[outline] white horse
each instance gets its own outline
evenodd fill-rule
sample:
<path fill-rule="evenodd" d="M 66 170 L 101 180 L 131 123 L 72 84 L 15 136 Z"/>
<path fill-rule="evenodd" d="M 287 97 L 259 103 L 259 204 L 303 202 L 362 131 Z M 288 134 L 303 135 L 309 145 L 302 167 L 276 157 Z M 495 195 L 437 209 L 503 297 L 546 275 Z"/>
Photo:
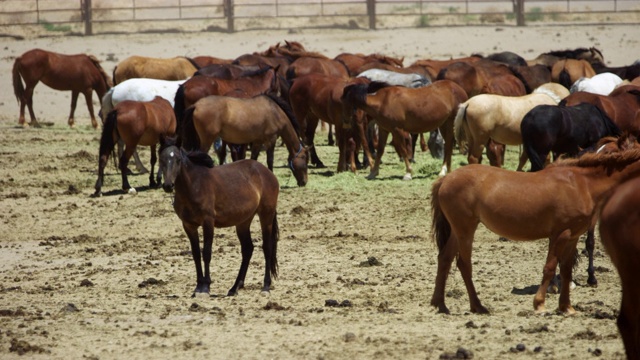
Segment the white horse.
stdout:
<path fill-rule="evenodd" d="M 570 93 L 581 91 L 586 92 L 607 96 L 619 85 L 624 81 L 616 74 L 606 72 L 604 73 L 597 74 L 590 78 L 583 77 L 577 80 L 570 88 Z"/>
<path fill-rule="evenodd" d="M 520 125 L 525 114 L 539 104 L 556 105 L 565 97 L 569 95 L 569 91 L 563 86 L 557 83 L 546 83 L 534 90 L 532 94 L 516 97 L 491 94 L 484 94 L 476 95 L 460 105 L 454 123 L 454 129 L 455 137 L 459 144 L 464 140 L 462 135 L 466 135 L 466 140 L 469 145 L 468 163 L 478 163 L 481 159 L 483 147 L 490 139 L 506 145 L 522 145 L 522 137 L 520 129 Z M 522 169 L 527 160 L 526 152 L 521 154 L 518 172 Z"/>
<path fill-rule="evenodd" d="M 396 85 L 411 88 L 419 88 L 431 84 L 431 80 L 422 75 L 415 73 L 410 73 L 406 74 L 392 71 L 374 68 L 365 71 L 356 76 L 359 77 L 364 77 L 372 81 L 376 81 L 385 82 L 391 85 Z"/>
<path fill-rule="evenodd" d="M 137 101 L 150 101 L 159 96 L 169 101 L 172 107 L 174 106 L 175 96 L 179 86 L 188 79 L 173 81 L 145 78 L 133 78 L 122 82 L 113 87 L 105 94 L 101 100 L 101 107 L 99 115 L 103 122 L 107 115 L 114 107 L 118 103 L 126 100 Z M 148 171 L 144 166 L 140 160 L 136 149 L 133 155 L 136 167 L 140 173 L 147 173 Z M 118 158 L 121 156 L 123 149 L 122 141 L 118 141 Z"/>

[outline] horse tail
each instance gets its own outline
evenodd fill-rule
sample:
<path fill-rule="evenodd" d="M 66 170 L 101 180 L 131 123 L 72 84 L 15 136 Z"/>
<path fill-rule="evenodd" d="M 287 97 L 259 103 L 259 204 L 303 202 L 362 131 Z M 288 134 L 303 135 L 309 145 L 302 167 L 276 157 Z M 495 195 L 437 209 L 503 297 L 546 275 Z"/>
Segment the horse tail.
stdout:
<path fill-rule="evenodd" d="M 562 69 L 562 70 L 559 75 L 559 83 L 564 86 L 568 89 L 571 88 L 572 84 L 570 76 L 566 69 Z"/>
<path fill-rule="evenodd" d="M 268 93 L 264 94 L 279 106 L 286 115 L 297 134 L 301 134 L 301 130 L 298 122 L 289 103 L 288 103 L 280 97 L 274 94 Z"/>
<path fill-rule="evenodd" d="M 269 270 L 272 277 L 275 279 L 278 277 L 278 273 L 277 250 L 277 246 L 279 239 L 279 229 L 277 217 L 277 213 L 275 212 L 272 224 L 271 237 L 270 249 L 269 254 L 270 266 Z"/>
<path fill-rule="evenodd" d="M 617 124 L 615 124 L 609 116 L 597 106 L 593 106 L 597 109 L 596 110 L 600 115 L 603 120 L 605 127 L 607 135 L 618 136 L 620 136 L 622 132 L 620 129 Z"/>
<path fill-rule="evenodd" d="M 393 86 L 388 83 L 380 81 L 373 81 L 368 84 L 367 89 L 367 93 L 369 94 L 374 93 L 383 88 Z"/>
<path fill-rule="evenodd" d="M 188 151 L 199 150 L 201 146 L 199 137 L 195 128 L 193 118 L 193 114 L 195 110 L 195 106 L 191 106 L 185 110 L 184 115 L 182 122 L 181 131 L 176 133 L 180 134 L 179 135 L 179 141 L 184 149 Z"/>
<path fill-rule="evenodd" d="M 185 94 L 184 83 L 179 85 L 174 98 L 174 112 L 176 120 L 176 134 L 180 134 L 182 126 L 182 121 L 185 114 Z"/>
<path fill-rule="evenodd" d="M 466 131 L 465 128 L 467 127 L 466 120 L 467 122 L 466 115 L 467 109 L 469 104 L 466 102 L 459 105 L 454 122 L 454 130 L 455 138 L 458 144 L 461 144 Z"/>
<path fill-rule="evenodd" d="M 116 65 L 113 70 L 112 74 L 113 84 L 114 86 L 117 85 L 116 75 L 117 65 Z"/>
<path fill-rule="evenodd" d="M 290 89 L 292 85 L 293 81 L 289 82 L 291 81 L 286 80 L 286 78 L 281 75 L 276 74 L 276 78 L 277 76 L 277 81 L 280 92 L 280 96 L 288 103 L 290 103 Z"/>
<path fill-rule="evenodd" d="M 431 189 L 432 226 L 432 235 L 437 245 L 440 252 L 444 249 L 451 234 L 451 226 L 448 220 L 442 211 L 438 193 L 443 182 L 446 177 L 441 177 L 434 182 Z"/>
<path fill-rule="evenodd" d="M 525 88 L 525 90 L 527 94 L 531 94 L 533 90 L 524 76 L 516 66 L 510 65 L 508 67 L 512 74 L 518 78 L 523 84 Z"/>
<path fill-rule="evenodd" d="M 88 55 L 88 58 L 99 71 L 106 85 L 106 90 L 109 90 L 112 86 L 113 88 L 114 84 L 112 80 L 106 72 L 102 67 L 99 60 L 93 55 Z"/>
<path fill-rule="evenodd" d="M 523 148 L 525 152 L 529 158 L 531 165 L 531 171 L 536 171 L 544 168 L 544 161 L 540 157 L 538 153 L 535 148 L 534 143 L 531 139 L 535 130 L 530 127 L 535 126 L 536 122 L 535 116 L 528 112 L 524 117 L 521 123 L 521 129 L 523 144 Z"/>
<path fill-rule="evenodd" d="M 448 67 L 444 67 L 439 71 L 437 75 L 436 80 L 444 80 L 447 72 L 448 71 Z"/>
<path fill-rule="evenodd" d="M 24 86 L 22 82 L 20 70 L 20 62 L 21 58 L 19 57 L 14 61 L 14 65 L 12 71 L 13 81 L 13 85 L 14 93 L 19 103 L 23 97 L 25 91 Z"/>
<path fill-rule="evenodd" d="M 296 77 L 295 68 L 290 66 L 287 69 L 286 74 L 285 72 L 286 80 L 291 84 Z"/>
<path fill-rule="evenodd" d="M 113 110 L 108 113 L 104 122 L 100 141 L 99 152 L 99 158 L 106 157 L 114 150 L 115 145 L 114 136 L 114 132 L 117 131 L 117 110 Z M 116 160 L 114 155 L 114 157 L 114 163 Z"/>

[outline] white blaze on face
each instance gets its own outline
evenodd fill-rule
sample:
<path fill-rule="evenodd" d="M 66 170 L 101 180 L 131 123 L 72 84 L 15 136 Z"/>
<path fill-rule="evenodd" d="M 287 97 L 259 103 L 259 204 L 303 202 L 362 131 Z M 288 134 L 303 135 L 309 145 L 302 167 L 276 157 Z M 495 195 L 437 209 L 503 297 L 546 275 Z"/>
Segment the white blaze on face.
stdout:
<path fill-rule="evenodd" d="M 170 155 L 172 157 L 174 157 L 174 152 L 171 152 Z"/>

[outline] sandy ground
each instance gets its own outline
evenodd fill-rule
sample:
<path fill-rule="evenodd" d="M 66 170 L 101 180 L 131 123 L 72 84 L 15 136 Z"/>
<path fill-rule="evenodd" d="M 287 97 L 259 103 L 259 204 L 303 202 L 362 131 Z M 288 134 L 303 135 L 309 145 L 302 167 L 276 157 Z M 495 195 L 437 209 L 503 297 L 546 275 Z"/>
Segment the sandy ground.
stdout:
<path fill-rule="evenodd" d="M 379 358 L 428 359 L 472 353 L 476 359 L 524 358 L 625 358 L 615 321 L 620 298 L 619 279 L 598 240 L 596 247 L 599 288 L 586 287 L 586 258 L 578 265 L 572 299 L 579 313 L 573 317 L 559 314 L 534 315 L 532 304 L 546 254 L 546 240 L 524 243 L 498 241 L 497 236 L 480 228 L 474 246 L 474 277 L 480 297 L 493 314 L 486 316 L 470 314 L 465 287 L 457 271 L 452 272 L 446 289 L 451 315 L 439 315 L 429 304 L 435 276 L 436 248 L 430 237 L 429 189 L 438 165 L 425 154 L 419 154 L 413 182 L 400 181 L 403 167 L 394 155 L 387 155 L 378 181 L 365 181 L 364 174 L 333 174 L 338 152 L 319 135 L 319 150 L 330 169 L 311 169 L 308 187 L 298 188 L 285 165 L 285 150 L 277 149 L 275 171 L 282 187 L 278 209 L 281 232 L 279 248 L 280 275 L 269 297 L 260 294 L 263 262 L 258 234 L 245 289 L 236 298 L 223 296 L 234 281 L 240 261 L 239 244 L 232 229 L 217 230 L 214 246 L 212 298 L 190 298 L 196 280 L 188 242 L 171 206 L 171 198 L 160 190 L 147 190 L 147 175 L 133 176 L 129 180 L 141 192 L 136 196 L 120 194 L 120 176 L 109 166 L 103 198 L 90 198 L 96 178 L 99 131 L 90 128 L 87 110 L 80 98 L 74 130 L 66 127 L 70 94 L 37 86 L 34 99 L 37 117 L 49 126 L 39 129 L 17 127 L 18 107 L 11 90 L 11 69 L 15 56 L 36 47 L 67 53 L 93 53 L 110 73 L 117 62 L 133 54 L 158 57 L 207 55 L 228 58 L 263 49 L 285 39 L 300 41 L 309 49 L 334 56 L 342 52 L 380 53 L 405 57 L 405 65 L 421 58 L 445 58 L 509 50 L 531 59 L 544 51 L 591 46 L 601 49 L 609 65 L 627 65 L 636 60 L 640 31 L 637 26 L 587 26 L 583 27 L 471 28 L 434 28 L 377 31 L 305 30 L 297 32 L 265 32 L 120 35 L 60 38 L 0 39 L 0 51 L 0 143 L 0 357 L 118 359 L 180 358 L 341 359 Z M 557 307 L 558 295 L 548 295 L 548 309 Z M 453 168 L 466 162 L 458 155 Z M 331 299 L 344 306 L 326 306 Z M 148 150 L 141 150 L 144 161 L 148 161 Z"/>

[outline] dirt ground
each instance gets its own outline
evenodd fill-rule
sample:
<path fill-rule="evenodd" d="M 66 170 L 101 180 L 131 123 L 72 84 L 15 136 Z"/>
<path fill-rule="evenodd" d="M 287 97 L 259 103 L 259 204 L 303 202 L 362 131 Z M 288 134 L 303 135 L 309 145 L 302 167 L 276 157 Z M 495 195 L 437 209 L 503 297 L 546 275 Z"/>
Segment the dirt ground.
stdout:
<path fill-rule="evenodd" d="M 429 304 L 435 277 L 437 250 L 431 238 L 429 191 L 439 169 L 437 161 L 419 152 L 413 181 L 402 181 L 403 167 L 389 148 L 378 181 L 365 181 L 366 172 L 335 174 L 337 148 L 327 145 L 325 133 L 318 135 L 318 149 L 329 169 L 311 169 L 308 187 L 298 188 L 285 165 L 285 150 L 277 149 L 275 172 L 282 184 L 278 207 L 281 235 L 278 251 L 280 273 L 269 296 L 260 295 L 263 265 L 257 224 L 253 225 L 256 248 L 249 270 L 246 288 L 235 297 L 224 296 L 234 281 L 240 262 L 240 247 L 232 228 L 216 230 L 212 268 L 212 297 L 191 299 L 196 280 L 188 241 L 171 205 L 171 197 L 160 190 L 148 189 L 148 175 L 131 176 L 130 180 L 140 193 L 135 196 L 120 193 L 120 175 L 109 165 L 102 198 L 90 198 L 96 178 L 99 131 L 91 128 L 82 97 L 76 112 L 77 127 L 70 129 L 66 124 L 71 94 L 37 86 L 34 98 L 37 117 L 46 125 L 41 129 L 17 127 L 18 107 L 11 90 L 11 68 L 15 57 L 32 48 L 39 47 L 65 53 L 93 53 L 110 73 L 117 62 L 133 54 L 158 57 L 208 55 L 231 58 L 263 49 L 285 39 L 300 41 L 309 49 L 334 56 L 343 51 L 405 56 L 405 65 L 419 58 L 438 58 L 510 50 L 531 58 L 545 51 L 588 46 L 599 47 L 610 65 L 628 65 L 637 59 L 638 26 L 588 26 L 559 28 L 446 28 L 373 31 L 310 30 L 270 32 L 107 35 L 95 37 L 0 39 L 0 142 L 0 357 L 7 359 L 25 357 L 37 359 L 169 359 L 174 358 L 259 359 L 350 359 L 373 358 L 430 359 L 472 356 L 477 359 L 536 358 L 624 358 L 624 349 L 614 321 L 621 297 L 618 277 L 598 240 L 596 244 L 597 289 L 586 286 L 586 256 L 575 270 L 577 286 L 570 295 L 578 313 L 572 317 L 552 312 L 535 316 L 532 304 L 546 254 L 547 241 L 523 242 L 499 241 L 496 235 L 479 228 L 474 246 L 474 279 L 481 299 L 491 312 L 488 316 L 470 314 L 467 294 L 458 270 L 452 271 L 447 287 L 447 302 L 453 314 L 439 315 Z M 549 294 L 546 308 L 556 309 L 559 295 Z M 454 169 L 466 163 L 463 156 L 455 157 Z M 142 160 L 148 163 L 149 150 L 141 149 Z"/>

